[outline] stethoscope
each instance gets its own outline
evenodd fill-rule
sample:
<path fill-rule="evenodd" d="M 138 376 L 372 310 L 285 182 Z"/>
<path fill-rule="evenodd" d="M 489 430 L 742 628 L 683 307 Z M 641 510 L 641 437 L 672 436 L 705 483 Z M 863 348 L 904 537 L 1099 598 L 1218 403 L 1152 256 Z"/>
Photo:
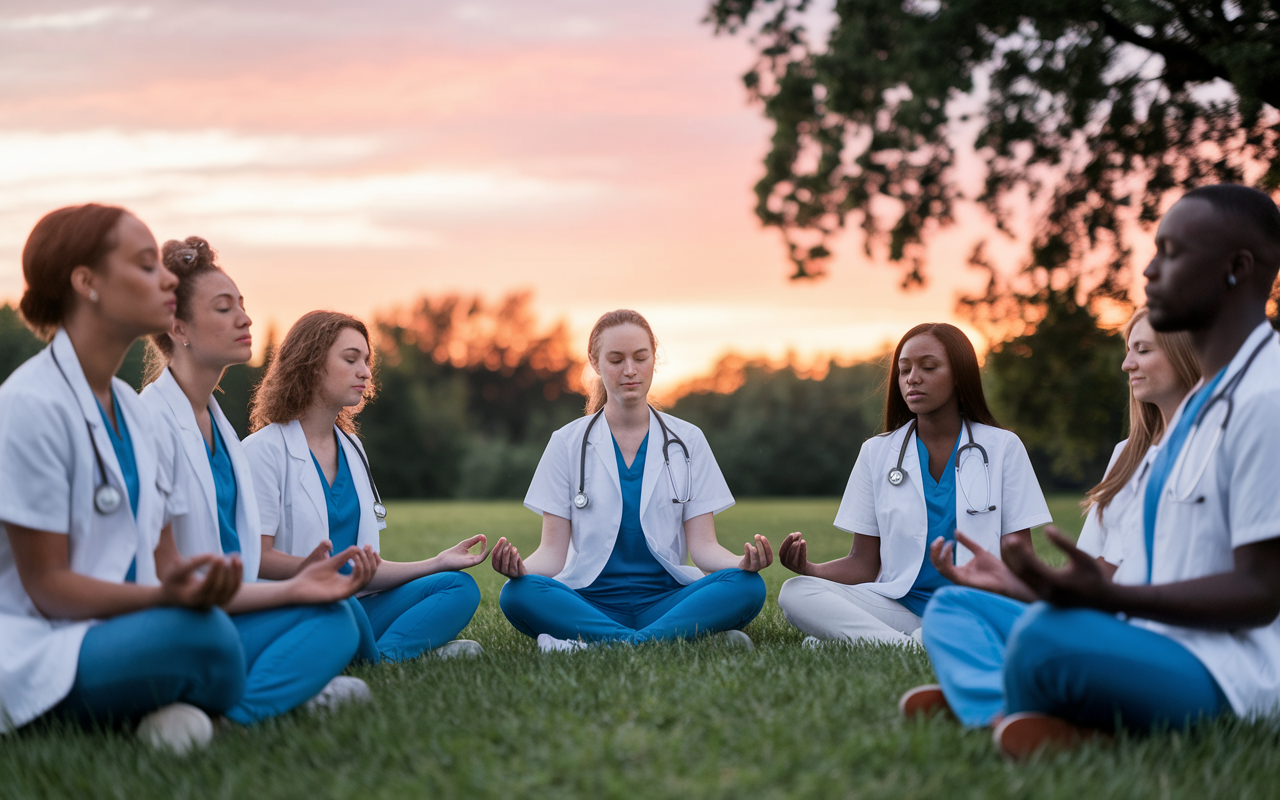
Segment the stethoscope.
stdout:
<path fill-rule="evenodd" d="M 1175 502 L 1199 502 L 1202 498 L 1192 501 L 1191 497 L 1204 474 L 1215 450 L 1223 436 L 1234 409 L 1234 392 L 1256 358 L 1271 341 L 1273 334 L 1269 332 L 1250 355 L 1241 369 L 1206 404 L 1197 414 L 1186 442 L 1192 441 L 1200 426 L 1214 405 L 1221 401 L 1226 403 L 1226 413 L 1211 442 L 1189 488 L 1184 492 L 1179 492 L 1177 487 L 1182 485 L 1181 477 L 1185 469 L 1185 459 L 1179 462 L 1176 476 L 1170 476 L 1171 493 Z"/>
<path fill-rule="evenodd" d="M 661 416 L 653 407 L 649 405 L 649 409 L 657 419 L 663 434 L 663 444 L 662 449 L 665 469 L 674 495 L 672 502 L 676 504 L 685 504 L 691 501 L 692 481 L 691 462 L 688 449 L 680 438 L 670 432 Z M 580 477 L 578 491 L 573 500 L 574 507 L 582 510 L 588 506 L 590 500 L 585 492 L 585 467 L 588 441 L 589 435 L 596 422 L 604 412 L 603 407 L 591 419 L 583 436 L 580 453 Z M 684 499 L 680 499 L 680 494 L 676 486 L 670 465 L 669 448 L 673 444 L 678 446 L 683 452 L 686 465 L 686 487 Z"/>
<path fill-rule="evenodd" d="M 968 443 L 961 446 L 956 453 L 956 482 L 968 506 L 967 513 L 973 515 L 995 511 L 997 507 L 993 504 L 985 508 L 977 508 L 968 495 L 960 475 L 965 453 L 970 450 L 976 450 L 982 459 L 986 481 L 986 497 L 989 503 L 991 492 L 991 486 L 988 454 L 984 447 L 974 440 L 971 424 L 968 420 L 962 418 L 968 437 Z M 903 467 L 903 460 L 912 436 L 916 432 L 917 420 L 913 419 L 910 423 L 899 454 L 896 466 L 890 469 L 887 476 L 890 484 L 896 487 L 905 481 L 907 474 Z"/>
<path fill-rule="evenodd" d="M 374 498 L 373 511 L 376 518 L 379 522 L 385 521 L 387 514 L 386 508 L 381 501 L 379 493 L 371 471 L 369 463 L 361 448 L 357 444 L 354 438 L 344 430 L 337 428 L 340 433 L 349 441 L 357 453 L 365 469 Z"/>
<path fill-rule="evenodd" d="M 104 516 L 114 514 L 120 507 L 123 500 L 122 492 L 108 482 L 107 473 L 105 463 L 97 446 L 92 427 L 86 418 L 85 423 L 94 453 L 100 479 L 96 484 L 93 497 L 93 504 L 96 511 Z M 61 365 L 51 345 L 49 351 L 58 370 L 75 396 L 75 391 L 65 371 Z"/>

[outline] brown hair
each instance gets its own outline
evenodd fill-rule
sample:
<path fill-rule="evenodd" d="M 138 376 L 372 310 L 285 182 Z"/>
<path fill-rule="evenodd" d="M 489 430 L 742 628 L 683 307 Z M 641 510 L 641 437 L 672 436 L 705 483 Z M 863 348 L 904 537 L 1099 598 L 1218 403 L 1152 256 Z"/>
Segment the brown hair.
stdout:
<path fill-rule="evenodd" d="M 301 418 L 313 400 L 325 371 L 329 352 L 341 331 L 345 329 L 356 330 L 369 344 L 370 338 L 366 325 L 354 316 L 331 311 L 312 311 L 295 322 L 275 352 L 265 375 L 256 388 L 251 402 L 250 431 L 254 432 L 272 423 L 283 423 Z M 338 427 L 350 433 L 356 432 L 355 416 L 376 393 L 375 381 L 371 379 L 359 407 L 342 409 L 337 419 Z M 373 353 L 371 348 L 370 356 L 372 369 Z"/>
<path fill-rule="evenodd" d="M 594 368 L 599 375 L 598 361 L 601 344 L 600 339 L 605 330 L 625 324 L 633 324 L 643 329 L 648 336 L 655 359 L 657 354 L 657 346 L 656 339 L 648 322 L 642 315 L 635 311 L 626 309 L 620 309 L 603 314 L 595 324 L 590 334 L 588 342 L 588 358 Z M 602 380 L 597 379 L 590 389 L 585 409 L 587 415 L 593 414 L 605 405 L 607 398 L 607 392 Z"/>
<path fill-rule="evenodd" d="M 942 343 L 951 367 L 961 415 L 971 421 L 995 427 L 1000 427 L 988 407 L 983 390 L 976 353 L 969 339 L 958 327 L 945 323 L 924 323 L 911 328 L 897 344 L 891 359 L 884 416 L 884 434 L 896 430 L 916 418 L 907 405 L 899 384 L 900 372 L 898 363 L 904 344 L 917 336 L 927 334 L 933 336 Z"/>
<path fill-rule="evenodd" d="M 1164 432 L 1165 421 L 1157 405 L 1136 400 L 1130 386 L 1129 403 L 1129 438 L 1114 465 L 1101 482 L 1089 490 L 1081 504 L 1087 514 L 1095 505 L 1100 515 L 1119 492 L 1130 481 L 1151 445 L 1160 441 Z M 1190 334 L 1185 331 L 1163 333 L 1155 331 L 1156 346 L 1165 354 L 1173 367 L 1181 387 L 1187 392 L 1201 377 L 1199 363 L 1193 351 Z M 1147 316 L 1148 309 L 1143 307 L 1136 310 L 1122 331 L 1127 351 L 1129 337 L 1136 324 Z"/>
<path fill-rule="evenodd" d="M 117 244 L 115 229 L 122 217 L 129 212 L 120 207 L 90 203 L 58 209 L 45 215 L 33 228 L 25 244 L 22 256 L 24 278 L 26 285 L 19 307 L 22 317 L 35 334 L 45 341 L 50 340 L 65 317 L 73 291 L 70 282 L 71 274 L 78 265 L 97 269 Z"/>
<path fill-rule="evenodd" d="M 162 257 L 165 267 L 180 279 L 176 291 L 177 304 L 174 318 L 190 322 L 191 300 L 197 280 L 203 274 L 223 271 L 216 261 L 216 253 L 203 238 L 192 236 L 182 241 L 172 240 L 166 242 L 162 248 Z M 173 339 L 167 331 L 148 336 L 145 356 L 143 386 L 154 382 L 168 365 L 172 358 L 174 347 Z"/>

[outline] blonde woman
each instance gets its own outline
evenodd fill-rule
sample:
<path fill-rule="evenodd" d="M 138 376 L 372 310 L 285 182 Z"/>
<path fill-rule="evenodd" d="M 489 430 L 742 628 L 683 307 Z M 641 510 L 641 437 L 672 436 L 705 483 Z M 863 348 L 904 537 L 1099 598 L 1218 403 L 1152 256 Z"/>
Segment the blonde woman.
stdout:
<path fill-rule="evenodd" d="M 618 641 L 631 643 L 723 633 L 727 642 L 750 648 L 750 639 L 740 630 L 760 612 L 765 598 L 765 583 L 757 573 L 773 560 L 768 540 L 758 534 L 739 556 L 718 544 L 713 517 L 735 502 L 699 428 L 653 409 L 648 400 L 657 342 L 647 321 L 635 311 L 619 310 L 603 315 L 592 329 L 588 345 L 589 361 L 600 377 L 584 416 L 554 433 L 537 469 L 524 504 L 542 516 L 542 538 L 538 549 L 524 559 L 506 539 L 500 539 L 493 552 L 493 569 L 509 578 L 500 595 L 501 610 L 518 630 L 536 639 L 543 650 L 577 649 L 584 642 Z"/>

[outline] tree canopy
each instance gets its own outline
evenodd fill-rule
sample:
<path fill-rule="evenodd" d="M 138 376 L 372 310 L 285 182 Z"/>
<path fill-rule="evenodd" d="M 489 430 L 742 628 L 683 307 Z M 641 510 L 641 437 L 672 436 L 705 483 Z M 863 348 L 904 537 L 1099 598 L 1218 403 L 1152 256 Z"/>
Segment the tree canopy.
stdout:
<path fill-rule="evenodd" d="M 1280 187 L 1280 6 L 1273 0 L 1067 0 L 1049 3 L 1012 3 L 1005 0 L 834 0 L 835 22 L 824 42 L 813 42 L 806 29 L 812 0 L 713 0 L 707 19 L 720 32 L 751 31 L 760 58 L 743 80 L 776 128 L 756 190 L 758 219 L 784 233 L 797 279 L 822 273 L 830 236 L 852 216 L 861 226 L 868 255 L 878 248 L 903 269 L 905 287 L 925 282 L 924 245 L 929 233 L 954 221 L 957 202 L 972 201 L 985 210 L 997 229 L 1009 232 L 1013 216 L 1029 206 L 1037 209 L 1029 260 L 1014 278 L 991 268 L 978 248 L 972 262 L 991 273 L 985 297 L 969 299 L 972 312 L 1009 317 L 999 304 L 1040 298 L 1048 288 L 1080 287 L 1087 303 L 1103 297 L 1126 301 L 1130 274 L 1125 228 L 1156 222 L 1167 194 L 1209 182 L 1244 182 L 1273 193 Z M 963 196 L 958 156 L 972 135 L 982 189 Z"/>

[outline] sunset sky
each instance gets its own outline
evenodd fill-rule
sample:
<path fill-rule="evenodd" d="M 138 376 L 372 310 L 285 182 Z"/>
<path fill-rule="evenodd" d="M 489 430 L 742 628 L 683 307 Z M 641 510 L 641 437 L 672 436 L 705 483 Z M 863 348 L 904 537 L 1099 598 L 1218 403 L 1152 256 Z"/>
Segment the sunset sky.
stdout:
<path fill-rule="evenodd" d="M 753 60 L 746 38 L 713 36 L 702 0 L 424 2 L 420 0 L 159 2 L 106 4 L 7 0 L 0 7 L 0 298 L 15 300 L 22 291 L 20 249 L 34 221 L 52 208 L 91 200 L 123 204 L 137 212 L 161 240 L 195 234 L 208 238 L 245 294 L 260 342 L 272 321 L 282 330 L 304 311 L 329 307 L 368 316 L 425 294 L 460 291 L 496 298 L 510 289 L 532 288 L 541 320 L 567 319 L 581 341 L 600 312 L 630 306 L 649 316 L 666 353 L 657 389 L 705 371 L 721 353 L 864 356 L 921 320 L 953 320 L 956 291 L 981 279 L 962 265 L 983 224 L 964 208 L 960 225 L 933 241 L 929 288 L 904 295 L 895 269 L 866 261 L 856 236 L 841 238 L 826 280 L 792 283 L 779 234 L 761 229 L 750 208 L 771 129 L 747 99 L 739 78 Z M 1020 249 L 997 250 L 1012 263 Z"/>

